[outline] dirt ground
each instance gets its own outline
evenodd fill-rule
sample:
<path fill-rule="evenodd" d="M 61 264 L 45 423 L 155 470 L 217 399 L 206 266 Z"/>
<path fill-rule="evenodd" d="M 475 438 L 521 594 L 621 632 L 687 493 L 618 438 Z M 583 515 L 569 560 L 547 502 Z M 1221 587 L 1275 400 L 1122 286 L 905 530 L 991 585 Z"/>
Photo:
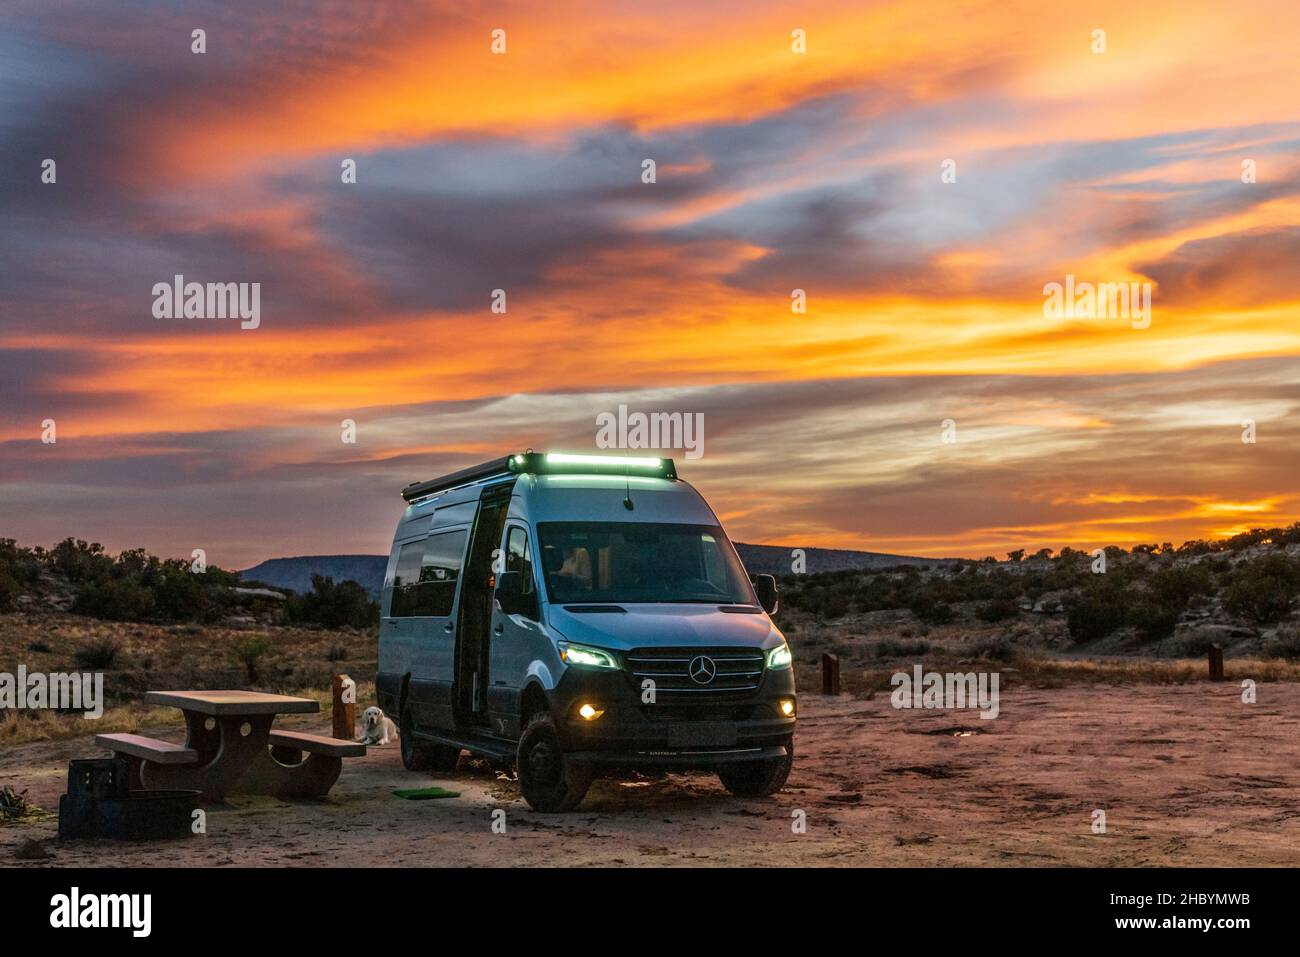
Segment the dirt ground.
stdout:
<path fill-rule="evenodd" d="M 0 825 L 0 866 L 186 865 L 305 866 L 461 865 L 482 866 L 617 865 L 993 866 L 1300 865 L 1300 684 L 1259 684 L 1257 704 L 1243 704 L 1235 683 L 1004 690 L 999 718 L 983 721 L 974 711 L 894 711 L 885 693 L 864 700 L 803 695 L 795 765 L 786 790 L 769 800 L 741 800 L 727 795 L 714 776 L 666 776 L 652 781 L 598 780 L 577 812 L 545 816 L 529 811 L 513 782 L 466 760 L 455 775 L 435 777 L 404 772 L 395 744 L 349 762 L 327 801 L 289 803 L 267 798 L 232 798 L 229 805 L 209 808 L 206 835 L 154 845 L 56 841 L 56 817 Z M 35 804 L 56 810 L 70 757 L 98 754 L 90 737 L 9 747 L 0 756 L 0 784 L 24 789 Z M 398 800 L 391 789 L 436 783 L 461 792 L 459 798 L 429 801 Z M 27 837 L 44 841 L 46 861 L 18 861 L 14 850 Z M 1106 834 L 1092 833 L 1093 811 L 1106 813 Z M 505 810 L 505 833 L 491 829 L 495 809 Z M 325 731 L 325 721 L 316 716 L 296 726 Z M 806 833 L 791 830 L 799 810 L 806 813 Z"/>

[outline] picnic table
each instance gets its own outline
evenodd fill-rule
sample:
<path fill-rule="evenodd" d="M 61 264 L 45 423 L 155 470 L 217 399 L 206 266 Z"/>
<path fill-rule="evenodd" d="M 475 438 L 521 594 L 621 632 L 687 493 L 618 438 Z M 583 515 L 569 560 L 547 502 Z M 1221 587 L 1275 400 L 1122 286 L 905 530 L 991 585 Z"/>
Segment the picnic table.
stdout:
<path fill-rule="evenodd" d="M 128 759 L 132 789 L 199 789 L 203 801 L 220 802 L 229 794 L 268 794 L 283 797 L 318 797 L 326 794 L 340 776 L 343 758 L 366 754 L 366 745 L 316 735 L 271 729 L 277 714 L 319 713 L 319 702 L 310 699 L 248 691 L 152 691 L 145 694 L 146 704 L 180 708 L 187 728 L 184 746 L 134 734 L 97 734 L 96 743 Z"/>

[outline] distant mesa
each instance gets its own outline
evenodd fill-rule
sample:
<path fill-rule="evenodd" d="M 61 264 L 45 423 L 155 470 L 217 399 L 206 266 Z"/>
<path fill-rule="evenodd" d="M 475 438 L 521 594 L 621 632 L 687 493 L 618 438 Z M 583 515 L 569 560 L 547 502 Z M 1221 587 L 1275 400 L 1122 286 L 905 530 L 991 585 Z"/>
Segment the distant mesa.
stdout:
<path fill-rule="evenodd" d="M 331 578 L 337 583 L 348 580 L 356 581 L 364 587 L 374 600 L 379 598 L 387 562 L 387 555 L 320 555 L 269 559 L 238 573 L 243 580 L 262 583 L 275 588 L 288 589 L 301 593 L 311 592 L 313 574 Z"/>

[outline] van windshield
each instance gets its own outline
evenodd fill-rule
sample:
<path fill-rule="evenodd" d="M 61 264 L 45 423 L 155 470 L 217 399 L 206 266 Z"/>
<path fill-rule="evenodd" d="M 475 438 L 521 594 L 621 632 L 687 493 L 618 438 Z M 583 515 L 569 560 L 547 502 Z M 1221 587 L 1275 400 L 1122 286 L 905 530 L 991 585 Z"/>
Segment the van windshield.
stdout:
<path fill-rule="evenodd" d="M 592 603 L 681 602 L 733 604 L 757 604 L 743 566 L 719 526 L 657 523 L 551 522 L 537 525 L 544 571 L 550 601 L 557 603 Z"/>

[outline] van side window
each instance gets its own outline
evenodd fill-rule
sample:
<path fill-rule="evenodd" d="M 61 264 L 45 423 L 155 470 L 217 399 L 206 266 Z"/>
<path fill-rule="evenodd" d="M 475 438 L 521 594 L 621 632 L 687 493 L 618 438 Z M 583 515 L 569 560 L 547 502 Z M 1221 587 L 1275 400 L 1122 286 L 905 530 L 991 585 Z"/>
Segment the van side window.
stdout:
<path fill-rule="evenodd" d="M 399 555 L 397 572 L 395 576 L 391 613 L 391 617 L 445 617 L 451 614 L 468 534 L 464 529 L 433 534 L 425 541 L 405 545 Z"/>
<path fill-rule="evenodd" d="M 450 532 L 432 534 L 426 541 L 417 589 L 414 615 L 446 617 L 451 613 L 468 534 L 464 529 Z"/>
<path fill-rule="evenodd" d="M 408 617 L 413 613 L 409 610 L 410 604 L 409 598 L 413 595 L 410 587 L 418 581 L 420 565 L 424 547 L 424 541 L 416 541 L 402 545 L 399 552 L 395 569 L 390 611 L 390 617 Z"/>
<path fill-rule="evenodd" d="M 534 590 L 535 586 L 531 564 L 531 553 L 526 529 L 514 525 L 510 530 L 507 542 L 507 550 L 505 566 L 505 571 L 516 571 L 521 572 L 524 594 L 531 594 Z"/>

